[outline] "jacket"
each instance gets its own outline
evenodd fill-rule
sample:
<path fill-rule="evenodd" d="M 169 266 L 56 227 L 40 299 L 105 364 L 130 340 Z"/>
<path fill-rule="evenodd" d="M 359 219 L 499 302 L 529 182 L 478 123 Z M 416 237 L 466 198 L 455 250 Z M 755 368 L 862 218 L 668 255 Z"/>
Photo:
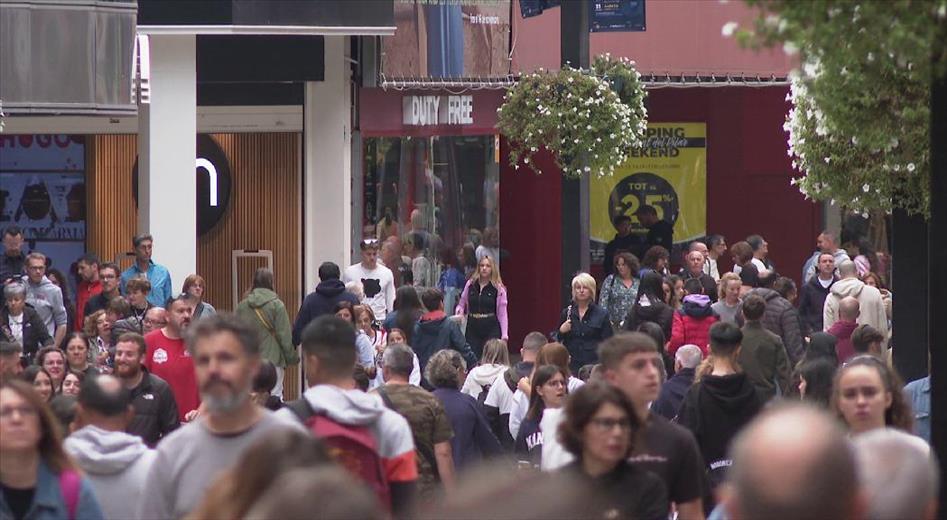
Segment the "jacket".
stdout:
<path fill-rule="evenodd" d="M 447 317 L 443 311 L 436 311 L 422 315 L 415 328 L 412 340 L 412 347 L 417 354 L 422 374 L 429 359 L 438 351 L 449 348 L 457 351 L 462 355 L 469 366 L 476 366 L 477 359 L 467 342 L 457 323 Z"/>
<path fill-rule="evenodd" d="M 802 322 L 803 330 L 803 334 L 808 337 L 815 332 L 823 331 L 823 313 L 825 300 L 830 292 L 832 286 L 838 281 L 837 278 L 833 278 L 832 282 L 826 289 L 822 286 L 817 277 L 814 277 L 803 285 L 799 295 L 798 311 Z"/>
<path fill-rule="evenodd" d="M 690 430 L 695 436 L 704 460 L 710 470 L 729 466 L 728 446 L 733 438 L 761 409 L 758 395 L 745 372 L 722 376 L 704 375 L 701 380 L 690 388 L 684 399 L 677 419 L 680 424 Z"/>
<path fill-rule="evenodd" d="M 486 364 L 477 366 L 468 372 L 461 391 L 477 400 L 485 386 L 492 385 L 496 381 L 497 377 L 508 369 L 507 365 L 497 364 Z"/>
<path fill-rule="evenodd" d="M 149 372 L 145 367 L 141 367 L 144 376 L 138 386 L 131 390 L 131 402 L 135 415 L 128 427 L 127 432 L 141 437 L 148 446 L 155 446 L 161 439 L 180 426 L 179 414 L 174 395 L 169 384 L 161 378 Z"/>
<path fill-rule="evenodd" d="M 314 291 L 306 296 L 300 308 L 292 329 L 292 341 L 295 346 L 301 344 L 301 335 L 306 326 L 314 319 L 320 316 L 333 313 L 335 307 L 339 302 L 346 301 L 354 306 L 359 304 L 358 298 L 353 294 L 345 290 L 345 285 L 340 279 L 330 279 L 319 282 Z"/>
<path fill-rule="evenodd" d="M 18 255 L 13 256 L 7 255 L 6 251 L 0 255 L 0 285 L 5 284 L 8 280 L 15 279 L 19 279 L 25 272 L 26 254 L 21 250 Z"/>
<path fill-rule="evenodd" d="M 858 300 L 860 313 L 857 319 L 857 324 L 868 324 L 877 330 L 887 339 L 889 330 L 885 306 L 880 291 L 876 288 L 868 286 L 856 278 L 846 278 L 837 282 L 831 287 L 830 292 L 825 301 L 823 316 L 823 328 L 827 331 L 839 319 L 838 308 L 841 299 L 851 296 Z"/>
<path fill-rule="evenodd" d="M 634 304 L 625 319 L 625 330 L 633 332 L 638 330 L 638 326 L 647 321 L 660 325 L 666 339 L 671 339 L 671 326 L 674 321 L 674 309 L 669 305 L 661 301 L 651 302 L 651 305 L 642 305 L 640 295 L 637 302 L 639 303 Z M 658 345 L 660 348 L 664 345 Z"/>
<path fill-rule="evenodd" d="M 673 420 L 677 415 L 682 404 L 683 400 L 689 389 L 693 384 L 695 373 L 695 369 L 691 368 L 683 368 L 677 372 L 662 385 L 659 395 L 650 408 L 651 412 L 655 413 L 664 417 L 669 420 Z"/>
<path fill-rule="evenodd" d="M 496 315 L 500 324 L 501 338 L 505 340 L 509 338 L 508 331 L 509 324 L 508 311 L 508 297 L 506 287 L 502 284 L 497 287 Z M 455 309 L 455 314 L 461 315 L 465 313 L 469 304 L 468 297 L 471 285 L 475 281 L 472 279 L 467 280 Z"/>
<path fill-rule="evenodd" d="M 705 295 L 695 295 L 686 295 L 681 309 L 673 314 L 672 331 L 667 351 L 672 357 L 680 347 L 686 344 L 693 344 L 700 348 L 703 356 L 707 356 L 709 340 L 709 328 L 720 319 L 711 308 L 711 300 Z"/>
<path fill-rule="evenodd" d="M 145 488 L 145 479 L 155 457 L 155 452 L 147 447 L 139 437 L 122 432 L 107 431 L 91 425 L 82 428 L 68 436 L 64 443 L 65 450 L 74 458 L 89 480 L 97 496 L 106 519 L 123 520 L 134 517 L 142 493 L 149 492 Z"/>
<path fill-rule="evenodd" d="M 851 338 L 853 332 L 859 324 L 855 321 L 836 321 L 827 332 L 836 338 L 836 351 L 839 363 L 844 363 L 850 358 L 856 355 Z"/>
<path fill-rule="evenodd" d="M 83 281 L 78 284 L 76 294 L 76 315 L 74 323 L 74 330 L 79 331 L 83 331 L 85 314 L 84 313 L 86 302 L 92 297 L 101 293 L 102 289 L 100 281 L 89 282 Z"/>
<path fill-rule="evenodd" d="M 451 439 L 452 454 L 455 467 L 459 470 L 469 467 L 484 459 L 501 455 L 503 450 L 498 439 L 491 430 L 483 411 L 475 398 L 451 388 L 438 388 L 433 391 L 434 396 L 440 400 L 451 423 L 454 435 Z"/>
<path fill-rule="evenodd" d="M 606 309 L 591 301 L 584 316 L 580 319 L 578 313 L 578 307 L 572 304 L 561 311 L 559 323 L 560 325 L 567 320 L 571 322 L 571 330 L 564 334 L 556 330 L 559 340 L 568 350 L 571 357 L 570 369 L 574 375 L 583 365 L 598 363 L 598 347 L 599 343 L 611 337 L 614 332 Z"/>
<path fill-rule="evenodd" d="M 282 368 L 299 362 L 299 357 L 292 340 L 292 332 L 285 306 L 276 293 L 271 290 L 263 288 L 256 288 L 237 306 L 236 314 L 258 330 L 260 339 L 260 350 L 263 358 Z"/>
<path fill-rule="evenodd" d="M 41 459 L 38 465 L 36 486 L 32 502 L 23 520 L 61 520 L 70 518 L 67 505 L 60 485 L 61 477 L 50 468 L 46 462 Z M 84 520 L 99 520 L 105 518 L 97 500 L 92 486 L 87 478 L 79 477 L 78 492 L 78 497 L 73 518 Z M 0 520 L 12 519 L 13 515 L 6 500 L 0 500 Z"/>
<path fill-rule="evenodd" d="M 686 268 L 681 270 L 680 276 L 685 281 L 691 278 L 699 280 L 704 291 L 704 295 L 711 299 L 711 303 L 716 303 L 719 297 L 717 283 L 714 278 L 702 271 L 697 275 L 695 275 Z"/>
<path fill-rule="evenodd" d="M 750 292 L 759 295 L 765 300 L 766 304 L 764 315 L 761 320 L 763 327 L 777 335 L 781 338 L 788 354 L 790 362 L 794 365 L 803 357 L 805 349 L 798 312 L 790 302 L 771 289 L 765 288 L 756 288 Z"/>
<path fill-rule="evenodd" d="M 23 353 L 31 363 L 38 350 L 46 346 L 52 345 L 53 340 L 41 318 L 33 308 L 25 304 L 22 315 L 22 343 Z M 12 342 L 15 341 L 9 322 L 9 310 L 4 306 L 0 311 L 0 332 L 6 341 Z"/>
<path fill-rule="evenodd" d="M 823 253 L 820 251 L 815 251 L 805 264 L 802 280 L 804 284 L 811 280 L 817 275 L 818 259 Z M 836 268 L 844 261 L 851 259 L 844 249 L 838 249 L 833 253 L 834 260 Z"/>
<path fill-rule="evenodd" d="M 762 404 L 777 396 L 777 385 L 781 394 L 785 395 L 789 389 L 791 375 L 791 368 L 785 348 L 780 337 L 764 328 L 759 321 L 747 321 L 742 330 L 743 336 L 738 362 L 757 391 Z"/>
<path fill-rule="evenodd" d="M 35 284 L 30 281 L 28 276 L 23 276 L 23 282 L 27 287 L 26 301 L 37 312 L 44 323 L 50 336 L 54 336 L 57 328 L 67 326 L 68 320 L 61 289 L 44 276 L 39 283 Z"/>

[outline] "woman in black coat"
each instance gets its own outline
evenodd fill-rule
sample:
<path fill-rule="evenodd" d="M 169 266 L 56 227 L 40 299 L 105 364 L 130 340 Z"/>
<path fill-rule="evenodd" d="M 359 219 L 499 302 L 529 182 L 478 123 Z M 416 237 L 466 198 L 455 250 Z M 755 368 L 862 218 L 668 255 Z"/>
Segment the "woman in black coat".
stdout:
<path fill-rule="evenodd" d="M 45 324 L 36 311 L 26 303 L 26 288 L 24 284 L 17 282 L 6 284 L 3 289 L 5 305 L 0 312 L 0 338 L 6 341 L 19 343 L 22 347 L 27 364 L 32 363 L 33 358 L 38 350 L 53 343 L 53 339 L 49 334 Z"/>
<path fill-rule="evenodd" d="M 570 369 L 573 374 L 577 374 L 583 365 L 598 363 L 597 349 L 600 342 L 612 336 L 613 331 L 607 310 L 595 303 L 596 283 L 593 277 L 586 273 L 580 273 L 572 279 L 572 293 L 573 299 L 569 306 L 562 311 L 557 335 L 559 340 L 568 350 L 571 357 Z"/>
<path fill-rule="evenodd" d="M 664 292 L 662 284 L 663 280 L 662 276 L 655 272 L 648 272 L 642 277 L 637 298 L 625 320 L 624 327 L 626 331 L 636 331 L 642 322 L 654 322 L 661 326 L 666 338 L 670 338 L 673 319 L 674 309 L 665 303 L 663 296 Z"/>

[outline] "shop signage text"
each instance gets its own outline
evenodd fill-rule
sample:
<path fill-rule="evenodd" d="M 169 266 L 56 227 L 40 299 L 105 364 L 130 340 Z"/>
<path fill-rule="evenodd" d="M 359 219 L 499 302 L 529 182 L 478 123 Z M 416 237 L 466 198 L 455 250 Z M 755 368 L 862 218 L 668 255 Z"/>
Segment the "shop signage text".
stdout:
<path fill-rule="evenodd" d="M 439 96 L 435 95 L 419 96 L 410 95 L 403 98 L 403 124 L 411 126 L 456 125 L 468 125 L 473 124 L 473 96 L 467 95 L 459 95 Z"/>

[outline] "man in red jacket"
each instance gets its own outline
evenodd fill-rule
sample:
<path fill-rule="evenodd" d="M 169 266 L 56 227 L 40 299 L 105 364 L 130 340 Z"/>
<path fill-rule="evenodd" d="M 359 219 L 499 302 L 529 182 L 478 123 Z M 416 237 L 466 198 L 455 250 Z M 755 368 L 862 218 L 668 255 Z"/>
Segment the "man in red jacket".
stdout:
<path fill-rule="evenodd" d="M 703 286 L 700 279 L 692 278 L 685 281 L 684 287 L 686 294 L 683 300 L 682 308 L 674 313 L 670 342 L 668 346 L 668 353 L 673 356 L 680 347 L 686 344 L 693 344 L 700 348 L 703 356 L 707 356 L 708 348 L 710 327 L 720 319 L 712 309 L 710 298 L 703 293 Z"/>

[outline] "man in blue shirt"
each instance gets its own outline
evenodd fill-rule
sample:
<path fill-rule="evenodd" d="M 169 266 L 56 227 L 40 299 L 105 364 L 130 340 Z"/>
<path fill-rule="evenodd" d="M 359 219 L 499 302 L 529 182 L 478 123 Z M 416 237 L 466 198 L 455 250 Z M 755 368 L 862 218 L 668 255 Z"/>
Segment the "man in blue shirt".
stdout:
<path fill-rule="evenodd" d="M 153 243 L 153 237 L 147 233 L 143 233 L 132 238 L 136 262 L 121 274 L 121 292 L 125 294 L 127 281 L 144 274 L 151 284 L 151 291 L 146 298 L 154 306 L 163 306 L 167 300 L 171 297 L 173 292 L 170 274 L 167 268 L 152 261 Z"/>
<path fill-rule="evenodd" d="M 931 442 L 930 403 L 930 376 L 908 383 L 905 387 L 904 392 L 907 400 L 910 402 L 915 415 L 915 434 L 922 438 L 929 443 Z"/>

